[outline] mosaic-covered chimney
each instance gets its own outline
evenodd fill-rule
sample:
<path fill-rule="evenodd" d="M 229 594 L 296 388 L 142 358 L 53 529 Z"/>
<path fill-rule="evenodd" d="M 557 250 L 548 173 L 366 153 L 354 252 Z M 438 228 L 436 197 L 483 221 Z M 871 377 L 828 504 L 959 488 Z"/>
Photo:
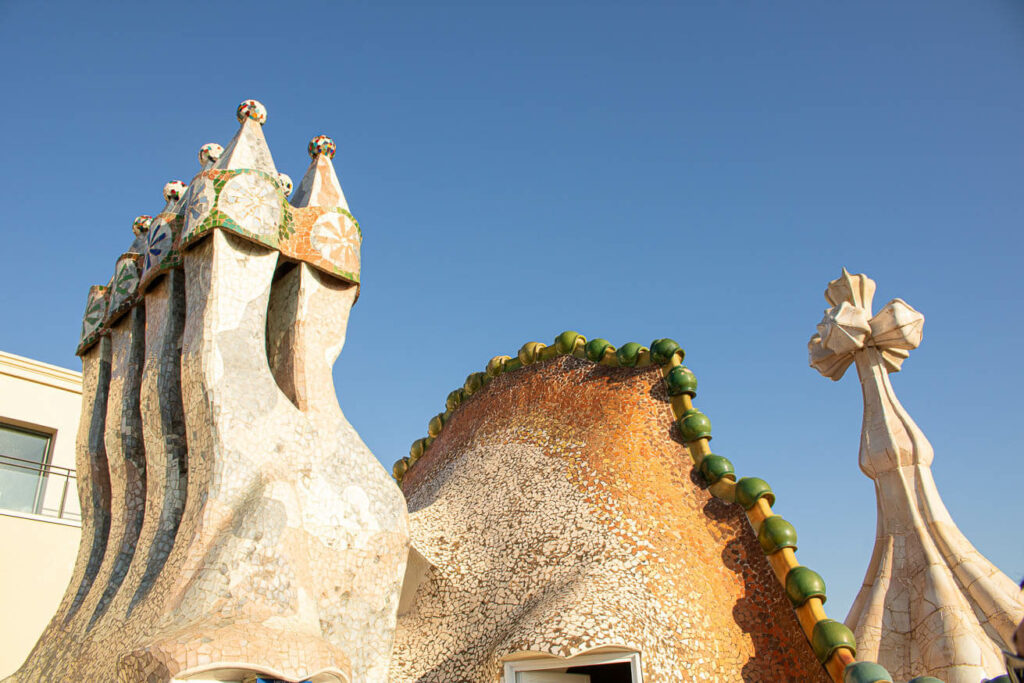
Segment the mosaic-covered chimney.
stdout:
<path fill-rule="evenodd" d="M 361 231 L 349 210 L 332 162 L 337 147 L 329 137 L 317 136 L 309 144 L 311 163 L 290 202 L 292 181 L 277 171 L 262 131 L 268 115 L 261 103 L 248 99 L 236 110 L 240 128 L 225 150 L 210 142 L 199 150 L 201 169 L 188 185 L 176 181 L 165 186 L 163 211 L 135 220 L 132 246 L 118 260 L 110 284 L 91 288 L 79 348 L 84 374 L 83 412 L 76 453 L 83 514 L 82 540 L 72 579 L 55 616 L 14 680 L 162 681 L 191 678 L 242 680 L 257 676 L 288 681 L 386 682 L 400 590 L 408 551 L 407 513 L 401 492 L 341 413 L 330 371 L 344 344 L 349 314 L 359 291 Z"/>

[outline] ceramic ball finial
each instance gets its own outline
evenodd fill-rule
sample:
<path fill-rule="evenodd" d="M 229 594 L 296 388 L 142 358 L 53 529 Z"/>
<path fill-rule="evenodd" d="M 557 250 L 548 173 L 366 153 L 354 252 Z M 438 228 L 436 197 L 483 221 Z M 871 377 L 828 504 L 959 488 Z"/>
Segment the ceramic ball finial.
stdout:
<path fill-rule="evenodd" d="M 204 167 L 211 162 L 216 162 L 220 157 L 224 150 L 222 146 L 216 143 L 205 143 L 200 149 L 198 155 L 200 165 Z"/>
<path fill-rule="evenodd" d="M 267 120 L 267 111 L 265 106 L 257 100 L 249 99 L 242 102 L 237 108 L 236 115 L 240 123 L 244 123 L 247 118 L 253 119 L 261 125 L 265 124 Z"/>
<path fill-rule="evenodd" d="M 134 220 L 132 226 L 133 234 L 139 237 L 146 233 L 149 229 L 153 221 L 153 216 L 147 215 L 139 215 Z"/>
<path fill-rule="evenodd" d="M 293 190 L 293 182 L 290 176 L 282 172 L 278 172 L 278 178 L 283 192 L 286 197 L 290 196 Z"/>
<path fill-rule="evenodd" d="M 315 159 L 318 156 L 322 154 L 326 156 L 330 159 L 334 158 L 336 151 L 336 145 L 332 138 L 325 135 L 319 135 L 312 139 L 308 146 L 308 152 L 311 158 Z"/>
<path fill-rule="evenodd" d="M 168 202 L 180 200 L 184 195 L 188 187 L 185 183 L 179 180 L 174 180 L 165 184 L 163 191 L 164 200 Z"/>

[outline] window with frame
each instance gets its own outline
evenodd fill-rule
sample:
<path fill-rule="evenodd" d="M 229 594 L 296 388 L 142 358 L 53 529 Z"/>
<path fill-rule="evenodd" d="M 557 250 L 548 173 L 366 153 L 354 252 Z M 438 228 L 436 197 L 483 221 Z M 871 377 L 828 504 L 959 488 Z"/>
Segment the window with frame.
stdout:
<path fill-rule="evenodd" d="M 505 663 L 503 683 L 642 683 L 639 653 L 619 652 L 577 656 L 568 660 L 551 657 L 513 661 Z"/>
<path fill-rule="evenodd" d="M 0 508 L 25 513 L 38 514 L 42 507 L 45 484 L 45 473 L 49 462 L 52 434 L 32 430 L 0 423 Z"/>

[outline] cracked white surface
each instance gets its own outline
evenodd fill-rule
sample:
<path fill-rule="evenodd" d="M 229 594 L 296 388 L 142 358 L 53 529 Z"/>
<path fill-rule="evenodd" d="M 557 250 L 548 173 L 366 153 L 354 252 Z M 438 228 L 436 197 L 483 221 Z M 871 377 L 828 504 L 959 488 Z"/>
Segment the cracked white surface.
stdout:
<path fill-rule="evenodd" d="M 858 640 L 858 659 L 879 661 L 899 681 L 927 674 L 951 683 L 971 683 L 1006 672 L 999 650 L 1007 646 L 1024 613 L 1019 587 L 983 557 L 959 531 L 941 500 L 930 469 L 935 453 L 927 438 L 898 401 L 889 378 L 920 343 L 924 317 L 898 298 L 871 317 L 871 306 L 875 285 L 868 277 L 846 273 L 830 284 L 825 296 L 831 305 L 809 346 L 811 365 L 835 381 L 854 363 L 863 390 L 864 412 L 859 461 L 862 471 L 874 480 L 878 506 L 877 537 L 865 580 L 846 620 Z"/>

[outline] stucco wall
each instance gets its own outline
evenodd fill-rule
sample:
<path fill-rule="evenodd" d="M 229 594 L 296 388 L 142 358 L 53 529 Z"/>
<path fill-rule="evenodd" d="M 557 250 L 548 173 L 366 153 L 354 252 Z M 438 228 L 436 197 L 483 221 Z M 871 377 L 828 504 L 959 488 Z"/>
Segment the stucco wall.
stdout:
<path fill-rule="evenodd" d="M 48 520 L 44 517 L 0 510 L 0 678 L 12 673 L 23 661 L 59 603 L 70 577 L 77 551 L 80 533 L 77 521 L 79 506 L 75 481 L 71 480 L 65 504 L 65 513 L 70 515 L 70 521 Z M 81 404 L 81 375 L 77 372 L 0 352 L 0 422 L 52 434 L 51 464 L 69 468 L 75 468 L 75 444 Z M 43 505 L 44 511 L 54 515 L 59 507 L 62 482 L 53 478 L 47 486 Z"/>
<path fill-rule="evenodd" d="M 76 526 L 15 517 L 0 514 L 0 543 L 3 559 L 0 563 L 0 678 L 12 673 L 22 662 L 48 622 L 51 614 L 56 610 L 70 577 L 77 551 L 80 529 Z"/>

